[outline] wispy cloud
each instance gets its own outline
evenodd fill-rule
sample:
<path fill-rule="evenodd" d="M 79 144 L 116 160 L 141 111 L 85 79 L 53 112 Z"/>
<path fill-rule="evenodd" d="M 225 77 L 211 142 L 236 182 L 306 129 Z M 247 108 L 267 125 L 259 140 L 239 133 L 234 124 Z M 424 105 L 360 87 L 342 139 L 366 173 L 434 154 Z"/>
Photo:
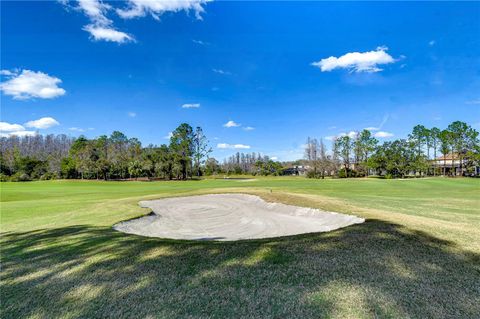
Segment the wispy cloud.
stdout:
<path fill-rule="evenodd" d="M 84 26 L 83 30 L 88 32 L 94 41 L 106 41 L 110 42 L 123 43 L 131 41 L 134 41 L 134 37 L 122 31 L 118 31 L 113 25 L 113 21 L 107 18 L 107 13 L 112 7 L 108 4 L 104 3 L 99 0 L 78 0 L 78 5 L 77 9 L 83 12 L 90 20 L 90 24 Z"/>
<path fill-rule="evenodd" d="M 27 127 L 32 128 L 43 129 L 47 129 L 54 126 L 60 125 L 60 123 L 58 121 L 51 117 L 44 117 L 37 120 L 35 120 L 29 121 L 24 124 Z"/>
<path fill-rule="evenodd" d="M 373 51 L 363 52 L 353 52 L 345 54 L 339 57 L 330 56 L 330 57 L 319 60 L 321 61 L 311 63 L 311 65 L 320 68 L 322 72 L 328 72 L 338 68 L 341 69 L 347 69 L 353 72 L 367 72 L 369 73 L 383 71 L 379 66 L 396 62 L 394 58 L 386 52 L 389 48 L 382 46 Z"/>
<path fill-rule="evenodd" d="M 248 131 L 256 130 L 254 129 L 256 128 L 249 126 L 245 126 L 247 127 L 243 127 L 243 130 Z"/>
<path fill-rule="evenodd" d="M 183 108 L 188 108 L 186 109 L 193 108 L 200 108 L 201 104 L 200 106 L 200 103 L 185 103 L 187 104 L 183 104 L 182 107 Z"/>
<path fill-rule="evenodd" d="M 231 75 L 232 73 L 228 71 L 220 69 L 214 69 L 216 68 L 212 69 L 213 72 L 218 74 L 225 75 Z"/>
<path fill-rule="evenodd" d="M 328 136 L 325 137 L 325 140 L 332 141 L 340 137 L 347 136 L 351 138 L 352 139 L 356 138 L 359 133 L 359 132 L 355 131 L 351 130 L 353 131 L 346 132 L 342 132 L 336 135 L 332 135 Z M 376 127 L 371 127 L 367 128 L 364 128 L 371 131 L 376 131 L 373 135 L 374 137 L 381 138 L 387 138 L 395 136 L 394 135 L 394 134 L 389 132 L 383 131 Z M 384 121 L 383 120 L 380 126 L 383 126 Z"/>
<path fill-rule="evenodd" d="M 356 131 L 351 131 L 347 132 L 342 132 L 336 135 L 325 136 L 325 140 L 332 141 L 340 137 L 347 136 L 348 136 L 353 139 L 354 138 L 357 136 L 358 132 Z"/>
<path fill-rule="evenodd" d="M 379 126 L 375 127 L 373 126 L 364 128 L 365 130 L 374 131 L 380 131 L 387 122 L 390 116 L 388 115 L 390 114 L 385 114 Z"/>
<path fill-rule="evenodd" d="M 123 43 L 127 42 L 134 41 L 133 37 L 124 32 L 119 31 L 111 27 L 106 26 L 102 26 L 91 24 L 83 27 L 83 30 L 89 32 L 93 40 L 98 41 L 106 41 L 110 42 Z"/>
<path fill-rule="evenodd" d="M 436 41 L 434 40 L 432 40 L 428 42 L 429 47 L 430 46 L 434 46 L 436 43 Z"/>
<path fill-rule="evenodd" d="M 7 81 L 0 83 L 0 89 L 5 95 L 9 95 L 18 100 L 25 100 L 34 98 L 51 99 L 64 95 L 66 91 L 58 86 L 62 82 L 59 78 L 51 76 L 46 73 L 27 70 L 18 71 L 2 70 L 1 75 L 8 77 Z"/>
<path fill-rule="evenodd" d="M 240 144 L 235 144 L 219 143 L 218 145 L 217 143 L 217 148 L 222 149 L 250 149 L 251 147 L 250 145 Z"/>
<path fill-rule="evenodd" d="M 477 99 L 469 100 L 465 102 L 466 104 L 471 105 L 480 105 L 480 98 Z"/>
<path fill-rule="evenodd" d="M 164 135 L 164 139 L 169 139 L 173 136 L 173 132 L 168 132 L 168 133 L 165 137 Z"/>
<path fill-rule="evenodd" d="M 133 112 L 128 112 L 127 115 L 132 118 L 136 117 L 137 115 L 137 113 Z"/>
<path fill-rule="evenodd" d="M 209 45 L 209 43 L 201 40 L 198 40 L 192 39 L 192 42 L 199 45 L 206 46 L 204 45 Z"/>
<path fill-rule="evenodd" d="M 235 121 L 230 120 L 222 126 L 224 126 L 224 127 L 228 128 L 237 127 L 241 126 L 241 124 L 235 122 Z"/>
<path fill-rule="evenodd" d="M 113 21 L 106 16 L 111 12 L 115 12 L 120 17 L 124 19 L 129 19 L 142 17 L 149 15 L 158 20 L 163 13 L 170 12 L 178 12 L 182 11 L 189 12 L 193 11 L 197 19 L 202 20 L 201 14 L 205 11 L 203 7 L 210 0 L 177 0 L 173 1 L 157 0 L 128 0 L 125 2 L 118 2 L 112 1 L 108 3 L 98 0 L 77 0 L 74 8 L 78 11 L 80 11 L 88 17 L 90 23 L 84 26 L 83 30 L 87 31 L 95 41 L 104 41 L 120 43 L 135 42 L 134 36 L 119 30 L 115 27 Z M 60 0 L 61 3 L 68 6 L 75 1 L 65 0 Z M 117 3 L 122 3 L 123 7 L 117 6 Z"/>
<path fill-rule="evenodd" d="M 87 129 L 76 127 L 71 127 L 67 129 L 71 130 L 70 131 L 78 132 L 82 132 L 91 131 L 95 129 L 93 128 L 85 128 Z"/>

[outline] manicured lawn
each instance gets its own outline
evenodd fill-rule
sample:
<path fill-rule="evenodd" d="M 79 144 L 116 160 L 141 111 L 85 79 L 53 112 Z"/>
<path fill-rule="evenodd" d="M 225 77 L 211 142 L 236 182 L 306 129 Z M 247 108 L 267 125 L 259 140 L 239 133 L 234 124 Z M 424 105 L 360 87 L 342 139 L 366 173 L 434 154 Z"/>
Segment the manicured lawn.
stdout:
<path fill-rule="evenodd" d="M 262 178 L 253 180 L 214 180 L 179 182 L 127 182 L 55 181 L 1 184 L 1 318 L 93 318 L 97 317 L 128 318 L 228 317 L 315 318 L 479 318 L 480 311 L 480 180 L 438 178 L 403 180 L 354 179 L 346 180 L 309 180 L 302 178 Z M 269 200 L 356 214 L 367 218 L 367 222 L 329 233 L 311 234 L 286 238 L 232 243 L 204 242 L 186 242 L 142 237 L 115 232 L 110 228 L 114 223 L 148 213 L 136 204 L 143 199 L 213 192 L 239 192 L 257 194 Z"/>

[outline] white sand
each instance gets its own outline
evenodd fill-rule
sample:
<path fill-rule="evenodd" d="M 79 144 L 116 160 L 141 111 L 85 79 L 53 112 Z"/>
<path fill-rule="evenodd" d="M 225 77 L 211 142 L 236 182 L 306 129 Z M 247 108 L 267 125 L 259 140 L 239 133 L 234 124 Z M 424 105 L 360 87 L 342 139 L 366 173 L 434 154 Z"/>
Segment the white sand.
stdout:
<path fill-rule="evenodd" d="M 257 196 L 241 194 L 213 194 L 207 195 L 171 198 L 139 202 L 141 206 L 151 208 L 154 214 L 114 225 L 114 229 L 122 232 L 146 236 L 176 239 L 203 240 L 215 240 L 230 241 L 234 240 L 266 238 L 293 235 L 316 232 L 325 232 L 359 223 L 363 223 L 365 219 L 354 216 L 277 203 L 268 203 Z"/>

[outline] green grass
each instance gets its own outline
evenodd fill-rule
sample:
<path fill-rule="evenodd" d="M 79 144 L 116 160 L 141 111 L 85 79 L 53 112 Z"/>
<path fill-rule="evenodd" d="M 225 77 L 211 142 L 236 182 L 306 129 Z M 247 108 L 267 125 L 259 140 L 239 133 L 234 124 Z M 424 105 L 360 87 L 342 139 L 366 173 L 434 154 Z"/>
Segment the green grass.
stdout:
<path fill-rule="evenodd" d="M 480 180 L 435 178 L 403 180 L 358 179 L 340 180 L 310 180 L 302 178 L 261 178 L 254 180 L 214 180 L 179 182 L 127 182 L 55 181 L 1 184 L 1 318 L 92 318 L 101 317 L 124 318 L 223 318 L 228 317 L 295 318 L 480 318 Z M 111 227 L 116 222 L 149 213 L 136 204 L 143 199 L 216 192 L 240 192 L 257 194 L 268 200 L 356 214 L 367 218 L 367 222 L 331 232 L 274 239 L 230 243 L 177 241 L 143 237 L 115 232 Z"/>

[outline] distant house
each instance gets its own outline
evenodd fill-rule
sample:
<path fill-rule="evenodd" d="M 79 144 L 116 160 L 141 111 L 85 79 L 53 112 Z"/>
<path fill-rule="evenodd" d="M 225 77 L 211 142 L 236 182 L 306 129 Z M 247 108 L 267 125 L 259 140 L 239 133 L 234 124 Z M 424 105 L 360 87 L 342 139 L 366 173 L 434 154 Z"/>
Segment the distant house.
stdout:
<path fill-rule="evenodd" d="M 298 165 L 294 165 L 294 166 L 286 168 L 283 171 L 283 175 L 305 175 L 310 167 L 308 166 Z"/>
<path fill-rule="evenodd" d="M 460 159 L 459 153 L 453 152 L 454 153 L 449 153 L 444 156 L 437 157 L 436 159 L 432 160 L 432 165 L 443 173 L 444 171 L 446 175 L 462 176 L 467 174 L 467 169 L 466 169 L 468 162 L 467 158 Z M 480 166 L 476 165 L 471 173 L 476 176 L 480 175 Z"/>

